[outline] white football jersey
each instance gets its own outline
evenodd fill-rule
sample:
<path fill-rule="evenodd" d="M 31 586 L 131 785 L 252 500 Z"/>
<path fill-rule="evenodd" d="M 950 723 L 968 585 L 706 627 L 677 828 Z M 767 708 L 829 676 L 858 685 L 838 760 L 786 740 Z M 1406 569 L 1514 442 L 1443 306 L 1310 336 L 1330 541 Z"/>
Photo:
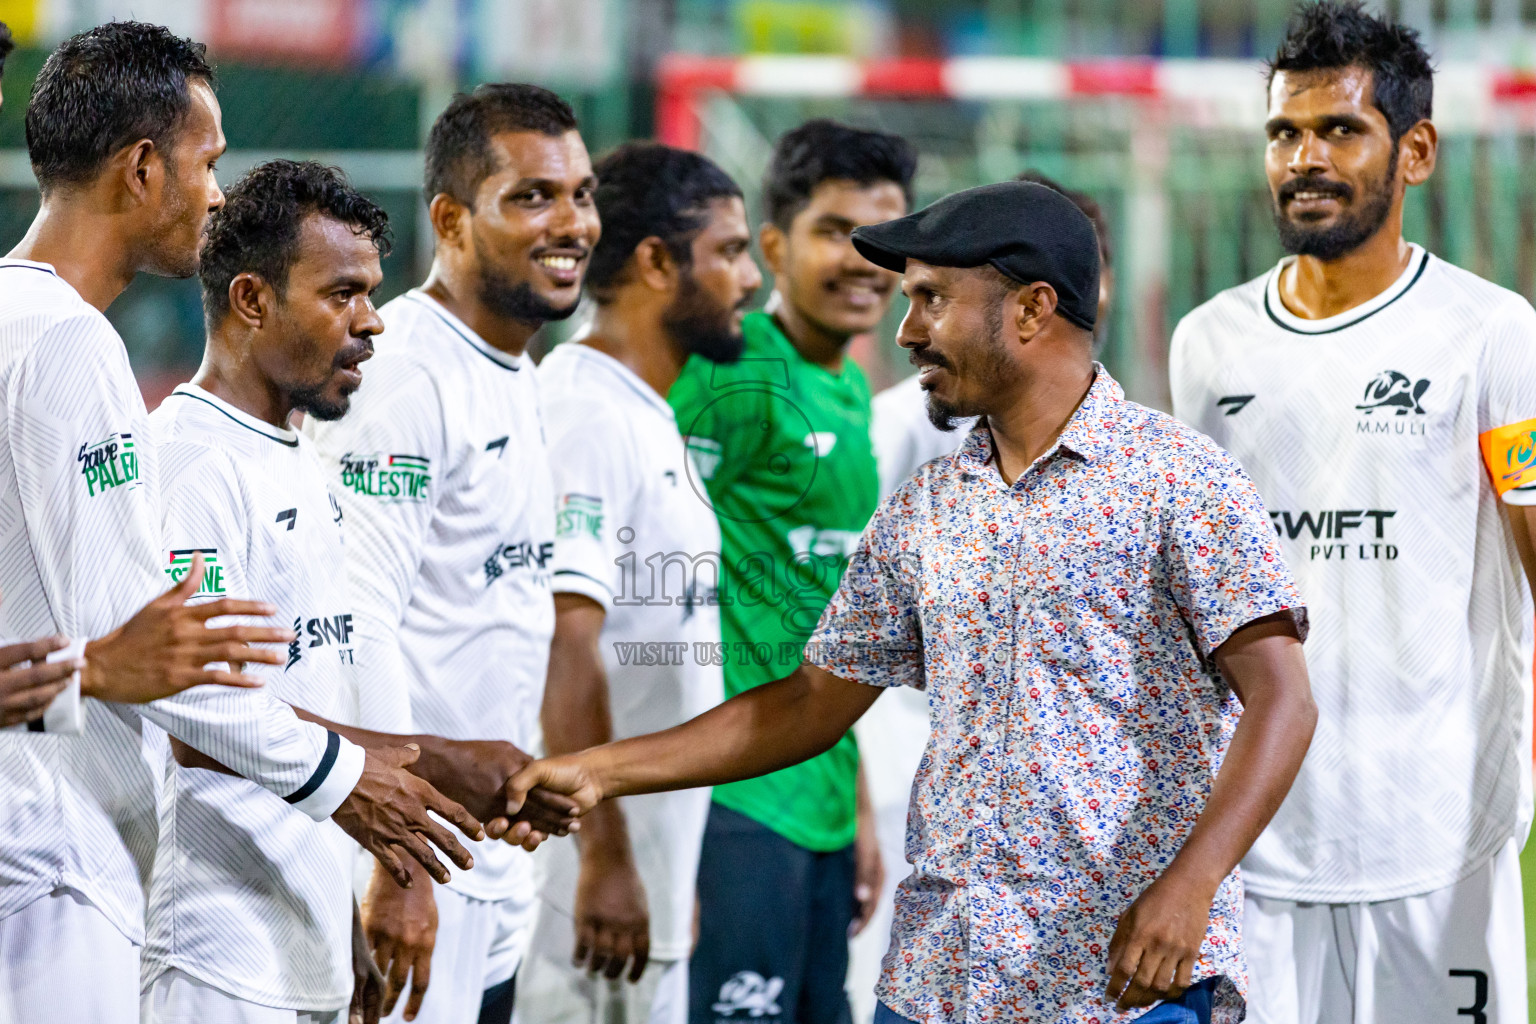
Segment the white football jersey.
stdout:
<path fill-rule="evenodd" d="M 975 424 L 976 417 L 960 418 L 954 431 L 944 431 L 933 425 L 927 414 L 927 394 L 922 388 L 916 373 L 878 393 L 872 400 L 871 439 L 877 461 L 882 499 L 890 494 L 923 465 L 932 459 L 955 451 Z"/>
<path fill-rule="evenodd" d="M 1390 288 L 1361 306 L 1326 320 L 1303 320 L 1283 308 L 1278 291 L 1279 270 L 1216 296 L 1183 319 L 1174 334 L 1170 366 L 1175 413 L 1235 454 L 1259 488 L 1310 611 L 1312 628 L 1305 654 L 1320 713 L 1316 735 L 1299 777 L 1275 819 L 1243 863 L 1245 884 L 1258 895 L 1295 901 L 1346 903 L 1397 899 L 1446 887 L 1483 865 L 1512 836 L 1523 836 L 1530 820 L 1532 604 L 1513 538 L 1498 501 L 1536 505 L 1536 314 L 1524 299 L 1414 247 L 1408 268 Z"/>
<path fill-rule="evenodd" d="M 606 614 L 600 642 L 607 679 L 615 740 L 671 728 L 704 712 L 724 699 L 718 597 L 720 539 L 714 511 L 687 465 L 687 450 L 668 402 L 622 363 L 584 344 L 568 343 L 557 347 L 538 368 L 547 421 L 557 504 L 554 591 L 584 595 L 603 606 Z M 651 955 L 656 960 L 684 960 L 691 950 L 697 867 L 710 798 L 708 788 L 622 798 L 621 806 L 650 911 Z M 546 869 L 541 898 L 559 913 L 573 915 L 578 862 L 574 843 L 552 842 L 540 847 Z"/>
<path fill-rule="evenodd" d="M 153 444 L 146 442 L 148 416 L 121 340 L 103 315 L 44 263 L 0 259 L 0 637 L 33 638 L 60 633 L 81 640 L 102 637 L 171 585 L 164 572 L 158 497 L 159 471 Z M 146 719 L 321 820 L 329 816 L 355 785 L 362 770 L 362 750 L 318 726 L 298 720 L 290 708 L 263 690 L 201 687 L 167 700 L 132 707 L 85 700 L 82 735 L 38 735 L 26 730 L 0 732 L 0 918 L 63 885 L 77 889 L 132 941 L 143 939 L 144 893 L 154 855 L 159 780 L 164 766 L 164 735 L 143 725 Z"/>
<path fill-rule="evenodd" d="M 180 766 L 170 761 L 161 800 L 159 848 L 150 892 L 143 963 L 145 984 L 174 967 L 242 1000 L 313 1013 L 345 1007 L 351 996 L 352 862 L 356 846 L 333 821 L 317 822 L 246 779 Z M 182 385 L 149 417 L 160 457 L 166 574 L 182 578 L 195 552 L 203 552 L 206 567 L 199 597 L 235 594 L 276 605 L 279 621 L 297 633 L 284 666 L 251 666 L 273 696 L 333 721 L 352 725 L 358 717 L 352 610 L 347 593 L 341 510 L 327 489 L 323 470 L 308 438 L 261 421 L 194 385 Z"/>
<path fill-rule="evenodd" d="M 313 438 L 346 517 L 348 571 L 360 650 L 365 653 L 361 708 L 364 726 L 391 732 L 419 731 L 455 739 L 500 739 L 531 752 L 539 740 L 538 722 L 554 620 L 549 563 L 554 547 L 554 506 L 533 361 L 496 350 L 429 296 L 414 289 L 380 309 L 385 326 L 348 415 L 329 424 L 308 417 L 302 429 Z M 475 868 L 455 875 L 451 887 L 471 898 L 534 900 L 529 855 L 508 843 L 488 840 L 471 845 Z"/>

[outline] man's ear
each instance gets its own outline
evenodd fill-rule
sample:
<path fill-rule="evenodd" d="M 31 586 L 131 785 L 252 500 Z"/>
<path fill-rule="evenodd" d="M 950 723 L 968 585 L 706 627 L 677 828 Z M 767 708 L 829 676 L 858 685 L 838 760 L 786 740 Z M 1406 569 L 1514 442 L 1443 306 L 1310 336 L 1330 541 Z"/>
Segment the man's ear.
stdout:
<path fill-rule="evenodd" d="M 275 298 L 271 288 L 260 276 L 250 272 L 245 272 L 235 276 L 229 285 L 228 296 L 231 316 L 242 325 L 252 329 L 260 329 L 270 315 Z"/>
<path fill-rule="evenodd" d="M 1021 341 L 1029 341 L 1042 331 L 1057 309 L 1057 295 L 1052 286 L 1044 282 L 1034 282 L 1019 287 L 1012 293 L 1015 306 L 1014 324 Z"/>
<path fill-rule="evenodd" d="M 1429 178 L 1434 170 L 1437 162 L 1438 132 L 1432 122 L 1424 119 L 1409 129 L 1399 141 L 1399 162 L 1403 170 L 1405 185 L 1414 186 L 1421 184 Z"/>
<path fill-rule="evenodd" d="M 467 246 L 468 223 L 467 210 L 462 203 L 447 193 L 439 193 L 432 198 L 429 207 L 429 216 L 438 244 L 445 244 L 453 248 L 462 249 Z"/>
<path fill-rule="evenodd" d="M 759 229 L 759 244 L 765 261 L 771 273 L 776 276 L 783 272 L 786 257 L 787 237 L 783 230 L 771 222 L 765 222 Z"/>
<path fill-rule="evenodd" d="M 150 197 L 159 192 L 165 176 L 164 156 L 150 139 L 142 139 L 119 151 L 117 159 L 120 163 L 120 172 L 123 184 L 129 195 L 140 204 L 148 202 Z"/>
<path fill-rule="evenodd" d="M 653 291 L 666 292 L 675 288 L 680 274 L 680 267 L 668 246 L 659 237 L 649 236 L 639 243 L 631 257 L 634 272 L 638 280 Z"/>

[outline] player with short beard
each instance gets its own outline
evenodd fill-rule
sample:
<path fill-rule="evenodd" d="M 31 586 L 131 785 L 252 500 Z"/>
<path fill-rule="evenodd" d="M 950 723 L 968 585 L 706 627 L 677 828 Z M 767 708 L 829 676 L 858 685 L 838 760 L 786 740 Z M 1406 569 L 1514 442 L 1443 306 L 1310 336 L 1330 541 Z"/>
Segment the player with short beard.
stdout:
<path fill-rule="evenodd" d="M 1266 166 L 1281 242 L 1292 255 L 1263 277 L 1222 293 L 1184 318 L 1175 333 L 1169 366 L 1175 412 L 1231 450 L 1255 479 L 1315 619 L 1308 660 L 1321 713 L 1315 741 L 1289 797 L 1244 861 L 1244 935 L 1252 973 L 1249 1019 L 1260 1024 L 1323 1024 L 1474 1019 L 1506 1024 L 1528 1020 L 1518 851 L 1531 821 L 1532 531 L 1536 521 L 1536 314 L 1526 300 L 1439 259 L 1403 238 L 1403 196 L 1434 172 L 1433 68 L 1416 32 L 1343 1 L 1326 0 L 1300 9 L 1269 68 Z"/>
<path fill-rule="evenodd" d="M 460 740 L 504 740 L 526 749 L 535 742 L 554 618 L 549 561 L 555 540 L 554 501 L 537 382 L 525 345 L 542 324 L 574 312 L 592 247 L 600 235 L 592 167 L 570 107 L 552 92 L 530 85 L 492 84 L 454 98 L 432 127 L 426 147 L 426 192 L 435 238 L 435 259 L 427 281 L 380 310 L 386 329 L 347 417 L 332 423 L 309 419 L 304 426 L 320 450 L 348 523 L 347 562 L 359 642 L 372 662 L 362 713 L 396 732 L 425 732 Z M 527 854 L 504 843 L 481 843 L 474 851 L 477 866 L 436 891 L 426 881 L 404 892 L 376 874 L 364 910 L 368 933 L 391 982 L 390 1004 L 409 986 L 410 994 L 393 1012 L 437 1024 L 509 1020 L 517 965 L 531 925 L 537 895 Z"/>
<path fill-rule="evenodd" d="M 207 216 L 224 201 L 212 171 L 226 144 L 203 46 L 140 22 L 115 22 L 72 37 L 51 54 L 35 84 L 25 118 L 29 153 L 40 187 L 41 209 L 25 237 L 0 265 L 0 446 L 9 453 L 0 469 L 0 635 L 31 636 L 65 632 L 87 642 L 79 687 L 58 698 L 42 722 L 44 732 L 66 723 L 81 736 L 4 734 L 0 742 L 0 1002 L 18 1020 L 137 1021 L 145 880 L 154 854 L 156 795 L 165 766 L 163 743 L 146 719 L 319 821 L 333 816 L 354 838 L 393 863 L 401 850 L 443 869 L 421 838 L 425 834 L 465 865 L 468 855 L 427 813 L 436 808 L 473 836 L 481 831 L 470 815 L 400 769 L 405 750 L 379 757 L 310 722 L 268 693 L 197 684 L 261 685 L 258 678 L 229 671 L 223 664 L 282 664 L 281 648 L 249 646 L 294 640 L 289 630 L 250 625 L 205 629 L 214 616 L 272 614 L 272 606 L 222 597 L 189 608 L 187 598 L 210 583 L 200 552 L 181 565 L 166 566 L 158 501 L 162 481 L 145 408 L 121 340 L 101 313 L 140 271 L 169 276 L 191 275 Z M 154 701 L 135 710 L 104 701 Z"/>
<path fill-rule="evenodd" d="M 294 411 L 331 421 L 345 414 L 382 323 L 371 302 L 390 243 L 387 216 L 334 170 L 314 163 L 279 160 L 260 165 L 229 188 L 225 206 L 211 217 L 199 264 L 208 337 L 202 366 L 192 381 L 177 388 L 151 417 L 167 477 L 161 496 L 169 562 L 198 549 L 217 559 L 216 590 L 232 588 L 270 602 L 299 635 L 282 667 L 263 674 L 272 694 L 354 743 L 392 755 L 413 742 L 422 753 L 411 770 L 492 818 L 504 779 L 529 759 L 510 745 L 367 732 L 358 710 L 357 664 L 367 666 L 367 651 L 356 655 L 342 541 L 344 527 L 313 446 L 289 425 Z M 355 847 L 332 823 L 312 823 L 293 808 L 180 744 L 173 744 L 177 762 L 161 803 L 160 843 L 149 903 L 143 1006 L 144 1024 L 187 1020 L 271 1020 L 280 1008 L 307 1024 L 337 1019 L 351 996 L 355 1012 L 366 1004 L 368 949 L 352 926 L 351 878 Z"/>
<path fill-rule="evenodd" d="M 718 703 L 723 697 L 721 670 L 708 651 L 721 642 L 718 606 L 719 531 L 711 505 L 693 486 L 684 443 L 666 396 L 691 354 L 713 363 L 732 362 L 741 355 L 743 313 L 761 282 L 740 189 L 720 168 L 697 154 L 645 142 L 623 146 L 597 165 L 597 205 L 604 226 L 586 283 L 597 309 L 588 334 L 551 352 L 538 370 L 548 415 L 558 514 L 554 570 L 556 624 L 543 715 L 546 749 L 564 753 L 678 724 Z M 547 847 L 541 910 L 529 960 L 521 977 L 524 1024 L 686 1024 L 697 867 L 710 794 L 700 790 L 613 803 L 584 822 L 580 843 Z M 647 643 L 673 644 L 685 654 L 644 665 L 624 652 Z"/>
<path fill-rule="evenodd" d="M 791 671 L 878 500 L 878 477 L 870 440 L 870 392 L 862 371 L 846 354 L 853 337 L 877 328 L 897 290 L 898 276 L 864 259 L 850 241 L 854 229 L 902 216 L 910 207 L 917 154 L 902 138 L 817 119 L 780 137 L 765 175 L 760 246 L 775 286 L 766 308 L 744 318 L 744 358 L 732 367 L 690 359 L 669 397 L 720 522 L 722 537 L 722 632 L 729 652 L 724 675 L 729 696 Z M 844 987 L 850 928 L 859 931 L 875 908 L 883 873 L 866 787 L 859 781 L 858 748 L 850 734 L 821 756 L 771 775 L 715 789 L 699 872 L 700 926 L 698 949 L 690 965 L 690 1020 L 702 1024 L 740 1008 L 744 982 L 781 990 L 786 1013 L 804 1024 L 838 1021 L 849 1012 Z"/>

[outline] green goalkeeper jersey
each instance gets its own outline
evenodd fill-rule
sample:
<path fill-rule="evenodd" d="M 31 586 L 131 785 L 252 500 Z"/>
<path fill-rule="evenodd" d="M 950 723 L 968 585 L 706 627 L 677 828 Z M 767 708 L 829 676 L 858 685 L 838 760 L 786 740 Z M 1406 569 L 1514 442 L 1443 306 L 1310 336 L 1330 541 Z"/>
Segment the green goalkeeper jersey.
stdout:
<path fill-rule="evenodd" d="M 801 661 L 802 652 L 878 502 L 877 470 L 870 439 L 870 388 L 861 370 L 849 359 L 836 374 L 803 358 L 769 315 L 755 311 L 744 318 L 745 351 L 740 362 L 723 366 L 692 357 L 668 397 L 690 450 L 695 482 L 716 509 L 722 539 L 720 591 L 726 697 L 788 675 Z M 854 840 L 858 752 L 851 733 L 822 755 L 770 775 L 714 788 L 714 800 L 757 821 L 804 848 L 821 852 L 842 849 Z"/>

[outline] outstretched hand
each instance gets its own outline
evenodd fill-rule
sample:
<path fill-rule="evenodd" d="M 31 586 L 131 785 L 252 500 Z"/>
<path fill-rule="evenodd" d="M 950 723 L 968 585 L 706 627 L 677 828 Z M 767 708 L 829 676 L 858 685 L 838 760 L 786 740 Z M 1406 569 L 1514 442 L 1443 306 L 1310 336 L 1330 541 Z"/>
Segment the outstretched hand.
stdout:
<path fill-rule="evenodd" d="M 568 797 L 574 806 L 573 814 L 577 818 L 589 812 L 605 798 L 602 789 L 595 776 L 582 760 L 579 753 L 533 761 L 512 776 L 506 785 L 508 813 L 515 816 L 523 810 L 536 790 L 541 789 L 553 795 Z M 516 825 L 505 837 L 507 841 L 533 850 L 544 837 L 523 824 Z M 570 827 L 574 832 L 579 825 L 579 821 Z M 538 839 L 529 845 L 530 838 Z"/>
<path fill-rule="evenodd" d="M 452 740 L 435 737 L 421 738 L 422 756 L 409 770 L 426 780 L 445 795 L 459 802 L 484 823 L 487 836 L 506 839 L 523 846 L 532 838 L 534 847 L 548 835 L 562 836 L 573 830 L 577 807 L 569 798 L 542 790 L 533 790 L 517 808 L 509 807 L 508 780 L 534 759 L 511 743 L 494 740 Z M 515 838 L 507 833 L 520 825 Z"/>
<path fill-rule="evenodd" d="M 473 858 L 452 833 L 430 817 L 431 811 L 456 826 L 465 835 L 476 841 L 486 838 L 483 827 L 467 810 L 406 769 L 418 759 L 420 751 L 414 743 L 402 748 L 366 749 L 365 766 L 360 781 L 332 817 L 335 822 L 374 856 L 401 887 L 410 888 L 413 880 L 396 853 L 402 850 L 416 860 L 439 882 L 448 883 L 451 874 L 436 858 L 427 840 L 444 852 L 460 869 L 472 869 Z"/>
<path fill-rule="evenodd" d="M 249 688 L 262 686 L 261 679 L 226 668 L 211 668 L 216 662 L 231 666 L 253 663 L 281 665 L 286 661 L 286 649 L 266 645 L 290 643 L 295 635 L 287 629 L 249 625 L 210 628 L 210 619 L 227 616 L 272 616 L 277 610 L 271 604 L 226 598 L 197 604 L 187 604 L 203 581 L 203 555 L 196 553 L 186 576 L 161 596 L 148 603 L 121 627 L 86 645 L 86 660 L 82 675 L 82 695 L 123 703 L 144 703 L 171 696 L 197 685 L 210 684 Z"/>

